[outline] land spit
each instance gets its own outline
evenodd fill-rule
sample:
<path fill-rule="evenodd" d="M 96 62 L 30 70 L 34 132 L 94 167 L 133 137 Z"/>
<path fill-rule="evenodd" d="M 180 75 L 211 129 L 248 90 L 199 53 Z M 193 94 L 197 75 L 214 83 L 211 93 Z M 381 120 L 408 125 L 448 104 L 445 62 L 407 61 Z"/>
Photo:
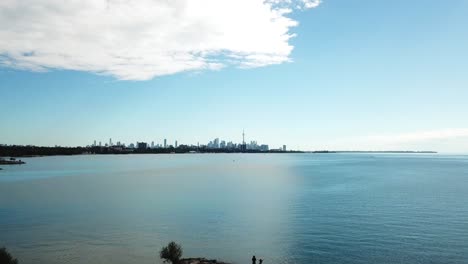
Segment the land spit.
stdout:
<path fill-rule="evenodd" d="M 218 261 L 214 259 L 198 258 L 186 258 L 180 260 L 180 264 L 231 264 L 229 263 Z"/>
<path fill-rule="evenodd" d="M 16 160 L 15 158 L 11 158 L 7 160 L 8 159 L 0 158 L 0 165 L 18 165 L 25 164 L 25 162 L 21 160 Z"/>

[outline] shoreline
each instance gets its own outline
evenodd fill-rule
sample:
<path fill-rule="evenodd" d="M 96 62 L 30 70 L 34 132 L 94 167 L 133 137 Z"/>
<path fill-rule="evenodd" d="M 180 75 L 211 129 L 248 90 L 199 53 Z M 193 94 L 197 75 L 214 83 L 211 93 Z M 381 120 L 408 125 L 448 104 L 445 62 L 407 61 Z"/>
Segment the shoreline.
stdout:
<path fill-rule="evenodd" d="M 306 152 L 290 150 L 292 151 L 272 150 L 265 151 L 257 150 L 249 150 L 229 149 L 183 148 L 132 149 L 124 148 L 126 149 L 109 147 L 93 147 L 89 148 L 81 147 L 46 147 L 24 146 L 0 146 L 0 157 L 30 157 L 53 156 L 91 155 L 105 155 L 114 154 L 118 155 L 137 154 L 211 154 L 224 153 L 228 154 L 233 153 L 257 153 L 261 154 L 272 153 L 304 153 Z"/>
<path fill-rule="evenodd" d="M 9 155 L 0 155 L 0 165 L 19 165 L 26 164 L 26 162 L 21 160 L 17 160 L 12 162 L 4 159 L 15 158 L 29 158 L 52 157 L 81 156 L 97 156 L 116 155 L 120 156 L 127 155 L 191 155 L 214 154 L 409 154 L 440 154 L 435 151 L 289 151 L 287 152 L 191 152 L 151 153 L 152 152 L 144 153 L 135 152 L 123 153 L 90 153 L 68 154 L 57 154 L 35 155 L 17 155 L 13 156 Z"/>
<path fill-rule="evenodd" d="M 231 264 L 226 262 L 216 260 L 216 259 L 197 258 L 196 258 L 185 258 L 180 260 L 180 264 Z"/>
<path fill-rule="evenodd" d="M 20 165 L 25 164 L 25 162 L 21 160 L 17 160 L 17 159 L 11 157 L 11 158 L 7 160 L 8 159 L 4 159 L 0 157 L 0 165 Z"/>
<path fill-rule="evenodd" d="M 119 155 L 136 154 L 216 154 L 220 153 L 227 154 L 238 153 L 255 154 L 284 154 L 301 153 L 324 154 L 355 153 L 365 153 L 374 154 L 378 153 L 399 154 L 436 154 L 436 151 L 395 150 L 374 151 L 360 150 L 351 151 L 333 150 L 324 150 L 306 151 L 292 150 L 272 149 L 268 150 L 229 148 L 210 148 L 202 147 L 180 146 L 176 148 L 172 147 L 166 148 L 128 148 L 116 146 L 110 147 L 44 147 L 32 146 L 10 145 L 0 145 L 0 157 L 31 157 L 54 156 L 89 155 L 104 155 L 115 154 Z"/>

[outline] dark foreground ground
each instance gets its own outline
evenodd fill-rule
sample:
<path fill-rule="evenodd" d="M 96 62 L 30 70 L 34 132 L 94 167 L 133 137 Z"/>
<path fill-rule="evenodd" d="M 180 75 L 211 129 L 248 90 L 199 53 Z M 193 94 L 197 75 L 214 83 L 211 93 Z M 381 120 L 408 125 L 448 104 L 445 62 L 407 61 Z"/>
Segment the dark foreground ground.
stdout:
<path fill-rule="evenodd" d="M 187 258 L 181 260 L 181 264 L 230 264 L 228 263 L 215 260 L 210 260 L 203 258 Z"/>

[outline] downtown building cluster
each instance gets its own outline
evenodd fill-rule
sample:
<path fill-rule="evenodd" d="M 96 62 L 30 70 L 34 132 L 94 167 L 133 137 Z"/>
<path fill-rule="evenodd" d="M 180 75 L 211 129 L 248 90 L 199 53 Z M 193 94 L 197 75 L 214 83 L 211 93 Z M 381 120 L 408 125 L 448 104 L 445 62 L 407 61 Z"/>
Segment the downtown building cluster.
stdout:
<path fill-rule="evenodd" d="M 258 145 L 257 141 L 252 141 L 249 143 L 234 143 L 231 141 L 226 142 L 225 140 L 221 140 L 217 138 L 204 145 L 209 149 L 231 149 L 250 150 L 265 151 L 269 151 L 269 145 L 265 144 Z"/>

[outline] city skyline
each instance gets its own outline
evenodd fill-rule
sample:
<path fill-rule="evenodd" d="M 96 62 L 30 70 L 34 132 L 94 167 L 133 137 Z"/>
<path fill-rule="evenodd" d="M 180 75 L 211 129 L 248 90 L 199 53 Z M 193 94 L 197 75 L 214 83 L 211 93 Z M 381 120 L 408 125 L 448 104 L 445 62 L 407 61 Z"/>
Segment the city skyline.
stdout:
<path fill-rule="evenodd" d="M 109 138 L 109 143 L 102 143 L 102 141 L 94 140 L 92 144 L 86 145 L 88 147 L 114 147 L 139 148 L 138 145 L 141 144 L 146 144 L 146 148 L 152 149 L 161 148 L 177 148 L 178 146 L 205 147 L 211 149 L 227 149 L 242 148 L 245 144 L 244 150 L 261 150 L 266 151 L 270 150 L 270 145 L 265 143 L 260 143 L 256 140 L 245 141 L 245 129 L 242 132 L 242 141 L 238 142 L 231 140 L 225 140 L 219 137 L 216 138 L 208 142 L 200 144 L 200 142 L 194 143 L 195 142 L 185 143 L 179 144 L 177 139 L 174 140 L 174 144 L 167 144 L 167 138 L 161 138 L 159 142 L 156 138 L 156 140 L 146 141 L 138 140 L 134 142 L 117 141 L 113 143 L 112 138 Z M 286 145 L 284 144 L 272 149 L 276 149 L 286 151 Z"/>
<path fill-rule="evenodd" d="M 468 153 L 468 108 L 466 102 L 468 95 L 468 26 L 468 2 L 463 0 L 445 1 L 301 1 L 216 1 L 188 2 L 142 1 L 127 9 L 129 3 L 84 0 L 80 3 L 53 3 L 61 8 L 51 9 L 46 0 L 31 5 L 12 0 L 0 5 L 0 39 L 9 41 L 0 41 L 0 111 L 2 115 L 0 126 L 0 143 L 24 145 L 88 145 L 90 140 L 97 139 L 107 142 L 110 136 L 128 142 L 144 141 L 150 143 L 155 135 L 167 135 L 169 144 L 188 142 L 207 142 L 221 135 L 239 143 L 242 139 L 238 128 L 247 128 L 250 137 L 260 139 L 273 147 L 284 145 L 298 150 L 431 150 L 448 153 Z M 117 10 L 132 10 L 123 22 Z M 149 14 L 155 10 L 162 12 L 157 16 L 168 23 L 161 23 Z M 167 10 L 178 10 L 178 20 Z M 112 27 L 124 22 L 124 27 Z M 88 24 L 96 25 L 91 31 Z"/>

